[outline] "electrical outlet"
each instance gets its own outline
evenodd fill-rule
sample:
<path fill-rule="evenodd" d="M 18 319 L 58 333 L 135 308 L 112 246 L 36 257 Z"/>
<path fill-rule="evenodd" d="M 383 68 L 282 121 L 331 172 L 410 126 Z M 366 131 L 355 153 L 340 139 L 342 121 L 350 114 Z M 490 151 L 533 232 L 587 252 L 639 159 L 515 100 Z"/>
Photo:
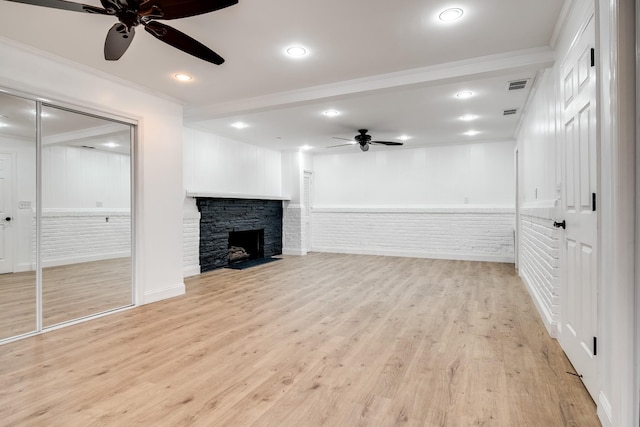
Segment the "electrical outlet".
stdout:
<path fill-rule="evenodd" d="M 19 202 L 18 203 L 18 208 L 21 209 L 30 209 L 31 207 L 31 201 L 21 201 Z"/>

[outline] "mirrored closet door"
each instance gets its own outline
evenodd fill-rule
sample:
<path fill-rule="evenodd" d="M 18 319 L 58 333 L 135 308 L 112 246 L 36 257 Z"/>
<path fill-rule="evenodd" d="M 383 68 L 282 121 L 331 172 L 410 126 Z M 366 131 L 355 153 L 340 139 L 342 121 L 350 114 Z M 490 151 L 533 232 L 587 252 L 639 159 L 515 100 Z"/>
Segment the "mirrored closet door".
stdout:
<path fill-rule="evenodd" d="M 42 103 L 26 96 L 11 94 L 2 90 L 0 94 L 0 342 L 70 322 L 133 305 L 132 242 L 132 151 L 135 125 Z"/>
<path fill-rule="evenodd" d="M 37 330 L 37 294 L 35 244 L 36 218 L 36 102 L 0 92 L 0 340 L 29 333 Z"/>
<path fill-rule="evenodd" d="M 132 304 L 131 245 L 131 127 L 125 124 L 49 106 L 42 106 L 41 167 L 42 204 L 41 219 L 42 311 L 43 327 L 48 327 Z"/>

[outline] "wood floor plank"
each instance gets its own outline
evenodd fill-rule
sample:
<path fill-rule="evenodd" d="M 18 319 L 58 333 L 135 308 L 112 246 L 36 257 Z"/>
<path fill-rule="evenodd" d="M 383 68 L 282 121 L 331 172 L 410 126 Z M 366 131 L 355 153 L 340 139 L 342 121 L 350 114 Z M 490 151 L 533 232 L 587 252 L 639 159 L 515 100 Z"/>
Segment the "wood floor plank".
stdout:
<path fill-rule="evenodd" d="M 578 379 L 565 373 L 573 369 L 556 341 L 548 336 L 530 298 L 512 265 L 475 262 L 314 253 L 303 257 L 292 257 L 246 270 L 218 270 L 188 279 L 185 295 L 0 346 L 0 426 L 138 425 L 169 426 L 515 426 L 598 426 L 594 404 Z"/>

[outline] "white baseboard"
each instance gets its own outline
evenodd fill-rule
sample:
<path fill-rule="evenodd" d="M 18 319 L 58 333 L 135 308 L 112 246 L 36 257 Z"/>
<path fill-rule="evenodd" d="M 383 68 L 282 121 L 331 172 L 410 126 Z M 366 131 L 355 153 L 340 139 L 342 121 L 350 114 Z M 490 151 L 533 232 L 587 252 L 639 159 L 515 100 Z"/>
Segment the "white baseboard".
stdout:
<path fill-rule="evenodd" d="M 45 260 L 41 263 L 43 268 L 50 267 L 62 266 L 72 264 L 113 259 L 120 258 L 130 257 L 132 253 L 128 252 L 123 252 L 82 256 L 70 257 L 55 259 Z"/>
<path fill-rule="evenodd" d="M 173 286 L 157 290 L 148 291 L 144 293 L 143 301 L 142 304 L 147 304 L 157 302 L 162 300 L 184 295 L 186 291 L 184 283 L 180 283 Z"/>
<path fill-rule="evenodd" d="M 598 396 L 597 413 L 600 421 L 604 427 L 613 427 L 612 418 L 612 408 L 610 403 L 607 398 L 601 390 Z"/>
<path fill-rule="evenodd" d="M 504 263 L 514 263 L 514 256 L 499 256 L 456 253 L 452 254 L 446 253 L 432 253 L 390 250 L 381 250 L 357 248 L 349 248 L 313 247 L 310 251 L 315 252 L 339 253 L 352 254 L 386 256 L 408 257 L 415 258 L 440 259 L 449 260 L 478 261 Z"/>
<path fill-rule="evenodd" d="M 201 274 L 201 269 L 200 265 L 195 265 L 197 266 L 187 266 L 184 268 L 183 275 L 185 278 L 195 276 Z"/>
<path fill-rule="evenodd" d="M 302 249 L 291 249 L 283 248 L 282 253 L 284 255 L 299 256 L 303 256 L 307 254 L 307 251 Z"/>
<path fill-rule="evenodd" d="M 558 323 L 553 318 L 546 305 L 542 301 L 540 295 L 535 287 L 531 285 L 531 281 L 530 280 L 524 271 L 520 270 L 519 272 L 523 282 L 536 307 L 545 327 L 552 338 L 558 339 L 559 334 Z"/>

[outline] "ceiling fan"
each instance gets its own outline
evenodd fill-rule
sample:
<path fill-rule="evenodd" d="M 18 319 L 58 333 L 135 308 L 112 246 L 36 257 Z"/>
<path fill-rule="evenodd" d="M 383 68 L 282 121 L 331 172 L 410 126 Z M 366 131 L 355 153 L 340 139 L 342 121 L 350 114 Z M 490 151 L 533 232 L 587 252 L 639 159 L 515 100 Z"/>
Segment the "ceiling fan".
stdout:
<path fill-rule="evenodd" d="M 201 43 L 187 35 L 169 26 L 154 20 L 171 20 L 203 14 L 219 10 L 237 4 L 239 0 L 99 0 L 104 8 L 62 0 L 7 0 L 15 2 L 72 11 L 115 16 L 120 21 L 113 25 L 107 34 L 104 47 L 104 55 L 106 60 L 118 60 L 127 50 L 135 34 L 135 27 L 142 24 L 146 31 L 158 39 L 186 53 L 208 62 L 219 65 L 225 61 L 222 57 Z"/>
<path fill-rule="evenodd" d="M 353 140 L 344 138 L 336 137 L 331 138 L 336 139 L 343 140 L 352 142 L 349 144 L 342 144 L 334 146 L 328 147 L 326 148 L 333 148 L 337 147 L 350 145 L 359 144 L 362 151 L 368 151 L 370 144 L 377 144 L 391 146 L 401 146 L 404 144 L 400 142 L 380 141 L 372 141 L 372 137 L 366 133 L 369 131 L 366 129 L 362 129 L 358 130 L 359 134 L 354 137 Z"/>

